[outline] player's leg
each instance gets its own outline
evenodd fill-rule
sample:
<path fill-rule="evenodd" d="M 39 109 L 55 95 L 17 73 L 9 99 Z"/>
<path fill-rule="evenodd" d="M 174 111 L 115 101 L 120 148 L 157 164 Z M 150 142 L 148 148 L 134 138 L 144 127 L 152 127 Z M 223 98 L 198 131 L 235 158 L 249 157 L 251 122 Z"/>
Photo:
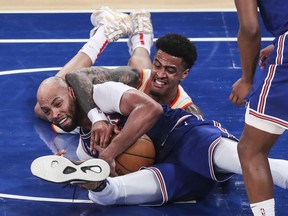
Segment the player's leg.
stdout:
<path fill-rule="evenodd" d="M 205 197 L 215 185 L 215 181 L 211 180 L 177 165 L 169 163 L 164 163 L 162 164 L 158 164 L 152 167 L 122 176 L 107 179 L 103 190 L 103 185 L 96 185 L 96 191 L 89 190 L 89 198 L 94 202 L 103 205 L 111 205 L 115 204 L 130 205 L 140 204 L 161 205 L 166 202 L 185 201 L 197 199 Z"/>
<path fill-rule="evenodd" d="M 229 173 L 242 174 L 242 171 L 240 161 L 238 155 L 237 148 L 238 144 L 236 141 L 226 138 L 222 138 L 220 142 L 216 147 L 213 153 L 213 163 L 215 167 L 215 171 L 219 173 Z M 288 188 L 288 174 L 287 172 L 283 172 L 283 170 L 288 170 L 288 160 L 274 159 L 269 158 L 269 163 L 273 179 L 274 184 L 282 188 Z"/>
<path fill-rule="evenodd" d="M 273 196 L 274 190 L 273 183 L 270 170 L 267 158 L 270 150 L 278 138 L 284 131 L 287 126 L 288 117 L 287 112 L 287 85 L 288 49 L 287 50 L 288 43 L 286 39 L 288 35 L 285 34 L 275 38 L 275 49 L 271 52 L 267 65 L 262 72 L 257 75 L 257 82 L 254 83 L 249 101 L 249 106 L 246 111 L 244 130 L 238 145 L 238 151 L 243 173 L 246 189 L 254 215 L 275 215 L 274 208 L 275 205 Z M 280 59 L 282 61 L 276 61 Z"/>
<path fill-rule="evenodd" d="M 91 15 L 91 21 L 94 26 L 90 33 L 90 38 L 88 41 L 72 59 L 66 63 L 60 71 L 55 75 L 65 79 L 66 74 L 72 71 L 82 68 L 88 67 L 94 64 L 104 50 L 108 43 L 116 40 L 120 37 L 130 34 L 132 32 L 130 19 L 129 15 L 123 13 L 113 12 L 110 8 L 105 7 L 97 10 Z M 37 102 L 34 108 L 35 114 L 40 118 L 47 120 L 44 116 Z M 55 127 L 60 134 L 65 132 L 59 128 Z"/>
<path fill-rule="evenodd" d="M 238 151 L 242 169 L 246 190 L 248 195 L 252 210 L 255 215 L 260 215 L 260 213 L 264 211 L 268 215 L 274 215 L 275 210 L 274 209 L 275 207 L 273 195 L 274 191 L 273 181 L 268 161 L 268 154 L 271 148 L 276 141 L 278 139 L 279 135 L 268 133 L 251 126 L 245 124 L 244 130 L 238 145 Z"/>
<path fill-rule="evenodd" d="M 88 41 L 72 59 L 57 73 L 57 77 L 58 76 L 65 78 L 65 74 L 77 69 L 81 68 L 88 67 L 94 64 L 97 59 L 104 50 L 108 43 L 118 40 L 119 38 L 132 33 L 131 23 L 129 15 L 127 14 L 114 11 L 107 7 L 102 7 L 97 10 L 93 12 L 90 18 L 91 22 L 94 27 L 90 32 L 90 38 Z"/>
<path fill-rule="evenodd" d="M 130 12 L 130 15 L 132 26 L 133 31 L 131 36 L 129 38 L 128 44 L 129 52 L 131 56 L 128 62 L 128 65 L 136 68 L 141 71 L 141 70 L 146 69 L 151 69 L 152 65 L 152 63 L 150 57 L 151 48 L 153 45 L 153 28 L 150 16 L 151 16 L 149 11 L 145 10 L 138 10 Z"/>
<path fill-rule="evenodd" d="M 63 67 L 56 75 L 64 79 L 66 74 L 75 70 L 82 68 L 89 67 L 93 64 L 103 51 L 107 45 L 108 43 L 106 37 L 104 33 L 104 26 L 100 26 L 95 33 L 88 41 L 73 58 L 66 63 Z M 34 108 L 34 113 L 40 118 L 47 120 L 45 115 L 43 113 L 37 102 Z M 55 126 L 56 131 L 59 133 L 64 133 L 64 131 L 59 128 Z"/>
<path fill-rule="evenodd" d="M 96 190 L 96 191 L 89 190 L 89 198 L 95 203 L 103 205 L 112 205 L 117 204 L 128 205 L 143 204 L 157 202 L 162 199 L 161 189 L 157 179 L 155 175 L 149 170 L 141 170 L 136 172 L 117 177 L 109 178 L 106 181 L 103 189 L 99 190 L 98 184 Z"/>

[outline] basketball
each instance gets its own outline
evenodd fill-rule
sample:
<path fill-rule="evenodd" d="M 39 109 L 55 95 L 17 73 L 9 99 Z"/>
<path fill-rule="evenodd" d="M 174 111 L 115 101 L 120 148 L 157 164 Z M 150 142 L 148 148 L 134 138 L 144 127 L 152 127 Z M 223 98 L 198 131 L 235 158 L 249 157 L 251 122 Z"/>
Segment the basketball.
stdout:
<path fill-rule="evenodd" d="M 155 149 L 153 144 L 151 140 L 147 135 L 144 135 L 141 137 L 132 145 L 124 152 L 115 159 L 116 163 L 116 167 L 115 169 L 118 175 L 122 175 L 139 170 L 141 167 L 145 167 L 153 165 L 155 158 Z"/>

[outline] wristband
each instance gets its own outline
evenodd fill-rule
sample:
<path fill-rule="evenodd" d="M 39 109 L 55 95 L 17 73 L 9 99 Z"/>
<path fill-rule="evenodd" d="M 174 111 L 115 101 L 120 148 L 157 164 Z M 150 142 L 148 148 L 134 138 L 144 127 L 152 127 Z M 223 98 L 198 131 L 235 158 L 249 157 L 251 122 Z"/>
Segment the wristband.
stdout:
<path fill-rule="evenodd" d="M 89 119 L 92 123 L 93 125 L 95 122 L 102 121 L 108 121 L 108 120 L 105 114 L 96 108 L 94 108 L 90 110 L 87 115 Z"/>

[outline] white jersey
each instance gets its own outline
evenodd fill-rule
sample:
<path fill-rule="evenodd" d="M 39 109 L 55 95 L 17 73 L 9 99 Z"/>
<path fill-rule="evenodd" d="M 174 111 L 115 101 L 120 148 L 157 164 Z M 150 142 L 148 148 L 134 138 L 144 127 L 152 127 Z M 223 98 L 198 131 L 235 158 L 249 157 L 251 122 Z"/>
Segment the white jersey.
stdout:
<path fill-rule="evenodd" d="M 101 111 L 108 114 L 113 113 L 118 113 L 122 114 L 120 110 L 120 101 L 122 96 L 125 91 L 132 89 L 137 90 L 134 88 L 123 84 L 123 83 L 110 81 L 100 84 L 94 85 L 93 88 L 93 99 Z"/>
<path fill-rule="evenodd" d="M 137 90 L 134 88 L 123 84 L 123 83 L 110 81 L 101 84 L 97 84 L 93 86 L 93 100 L 100 110 L 106 114 L 118 113 L 122 114 L 120 110 L 120 101 L 123 94 L 125 92 L 128 90 L 132 89 Z M 87 160 L 93 158 L 95 157 L 91 156 L 90 143 L 91 132 L 86 133 L 86 135 L 81 129 L 80 131 L 80 137 L 78 147 L 76 152 L 79 159 L 82 160 Z"/>

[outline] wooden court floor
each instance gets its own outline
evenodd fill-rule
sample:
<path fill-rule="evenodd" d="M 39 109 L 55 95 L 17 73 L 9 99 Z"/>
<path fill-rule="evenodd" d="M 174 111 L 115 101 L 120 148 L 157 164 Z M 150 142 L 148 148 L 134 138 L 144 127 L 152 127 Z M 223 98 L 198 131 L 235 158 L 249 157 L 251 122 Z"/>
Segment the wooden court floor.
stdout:
<path fill-rule="evenodd" d="M 32 159 L 38 156 L 51 153 L 52 149 L 66 149 L 60 145 L 55 145 L 53 134 L 47 132 L 49 125 L 35 117 L 31 105 L 35 104 L 35 93 L 40 81 L 56 72 L 72 55 L 80 49 L 90 29 L 89 17 L 90 13 L 69 13 L 69 11 L 85 11 L 89 12 L 104 5 L 118 10 L 127 11 L 137 8 L 145 8 L 155 12 L 152 17 L 157 29 L 154 33 L 156 38 L 171 30 L 184 34 L 196 40 L 199 57 L 195 66 L 190 80 L 186 80 L 184 88 L 193 93 L 193 100 L 202 108 L 206 116 L 214 116 L 215 112 L 224 118 L 218 119 L 237 136 L 241 135 L 244 110 L 233 106 L 227 99 L 232 84 L 240 72 L 240 64 L 236 40 L 237 28 L 237 15 L 229 10 L 235 10 L 233 0 L 160 0 L 156 2 L 149 0 L 140 1 L 116 0 L 21 0 L 0 0 L 1 27 L 0 72 L 0 97 L 4 102 L 0 103 L 0 118 L 2 122 L 0 129 L 1 139 L 0 143 L 2 155 L 0 161 L 1 167 L 0 215 L 18 216 L 29 215 L 43 215 L 47 216 L 61 215 L 66 216 L 83 215 L 111 216 L 123 215 L 152 216 L 197 215 L 230 216 L 251 215 L 242 177 L 237 175 L 226 185 L 215 189 L 207 199 L 200 201 L 195 205 L 186 203 L 167 205 L 158 208 L 138 206 L 105 207 L 91 204 L 87 197 L 87 191 L 76 190 L 75 200 L 71 200 L 74 189 L 42 181 L 32 176 L 29 168 Z M 109 46 L 99 61 L 99 65 L 108 66 L 125 65 L 128 57 L 127 46 L 127 41 L 123 40 Z M 279 216 L 288 215 L 287 191 L 276 186 L 275 190 L 276 206 Z M 271 156 L 287 160 L 287 151 L 288 133 L 279 140 Z M 194 13 L 193 10 L 220 10 L 220 12 L 214 12 Z M 193 11 L 189 13 L 162 13 L 162 11 L 178 11 Z M 48 138 L 53 140 L 49 146 L 44 140 Z M 74 42 L 61 42 L 71 38 Z M 22 112 L 14 112 L 15 107 Z M 115 48 L 122 51 L 114 53 Z M 229 30 L 228 36 L 223 29 Z M 54 15 L 53 11 L 61 11 Z M 61 136 L 56 139 L 61 142 Z M 266 40 L 263 45 L 270 43 Z M 75 21 L 72 26 L 70 20 Z M 21 13 L 12 13 L 19 10 Z M 263 34 L 268 39 L 269 35 Z M 74 148 L 69 151 L 75 152 Z"/>
<path fill-rule="evenodd" d="M 11 1 L 4 0 L 0 0 L 0 10 L 24 10 L 22 11 L 29 10 L 92 10 L 99 7 L 103 6 L 107 6 L 111 7 L 115 9 L 124 10 L 136 9 L 143 8 L 153 10 L 186 10 L 211 9 L 223 10 L 228 9 L 235 9 L 233 0 L 173 0 L 157 0 L 159 1 L 151 0 L 138 1 L 134 0 L 9 0 Z"/>

